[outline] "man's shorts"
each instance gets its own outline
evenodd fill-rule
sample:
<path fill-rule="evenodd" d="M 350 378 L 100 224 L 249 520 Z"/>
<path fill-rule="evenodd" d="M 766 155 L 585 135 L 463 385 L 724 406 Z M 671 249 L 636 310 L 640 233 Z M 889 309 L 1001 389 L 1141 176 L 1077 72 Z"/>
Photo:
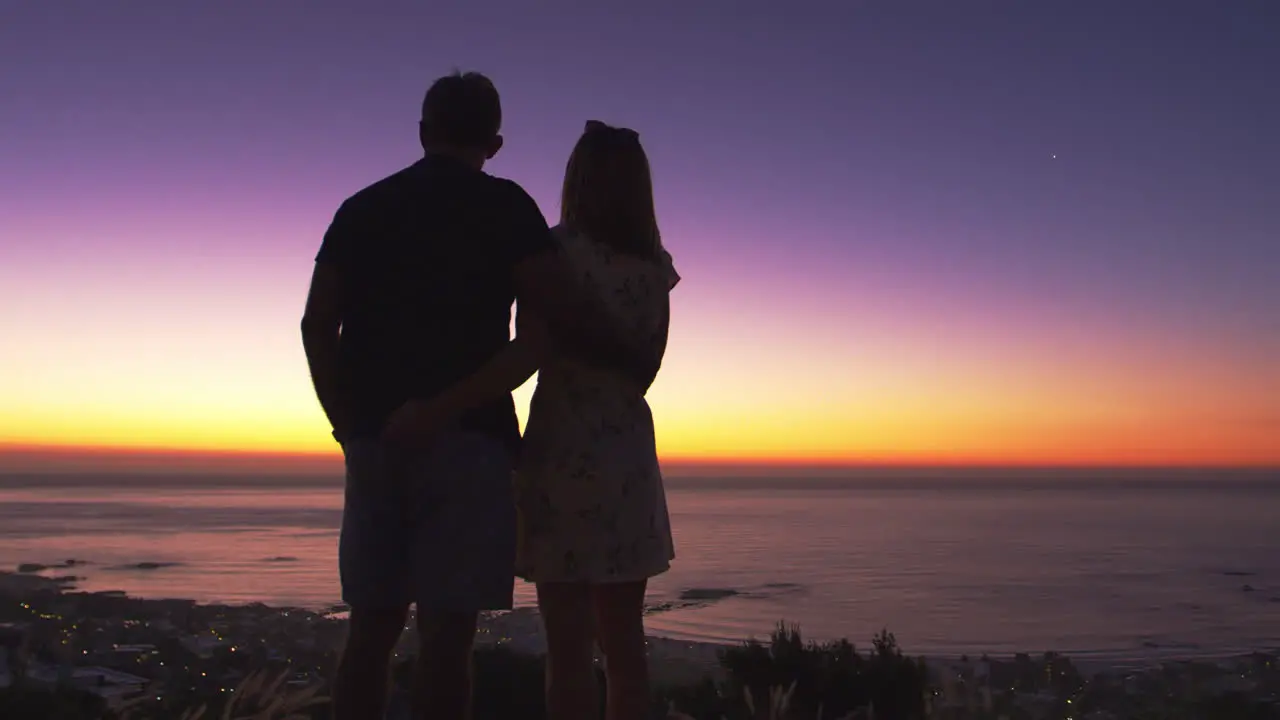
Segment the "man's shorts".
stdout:
<path fill-rule="evenodd" d="M 395 607 L 416 602 L 420 611 L 469 612 L 512 608 L 516 535 L 516 522 L 512 488 L 512 459 L 504 442 L 478 433 L 453 432 L 439 435 L 426 450 L 410 451 L 390 448 L 377 439 L 353 439 L 344 448 L 347 470 L 344 509 L 339 548 L 339 564 L 344 602 L 355 607 Z"/>

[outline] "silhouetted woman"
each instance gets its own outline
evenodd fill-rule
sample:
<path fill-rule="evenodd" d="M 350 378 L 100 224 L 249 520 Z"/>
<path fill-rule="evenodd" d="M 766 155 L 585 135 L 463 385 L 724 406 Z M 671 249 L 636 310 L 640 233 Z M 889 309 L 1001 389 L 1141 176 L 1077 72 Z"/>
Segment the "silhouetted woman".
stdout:
<path fill-rule="evenodd" d="M 648 386 L 618 372 L 583 364 L 551 342 L 545 345 L 524 439 L 517 485 L 517 502 L 522 519 L 518 572 L 535 583 L 548 641 L 548 702 L 551 719 L 562 720 L 597 717 L 598 705 L 593 668 L 593 645 L 597 642 L 605 658 L 608 720 L 642 718 L 648 715 L 649 686 L 642 618 L 647 579 L 666 571 L 675 554 L 656 449 L 653 419 L 644 396 Z M 650 344 L 659 356 L 666 348 L 669 320 L 669 292 L 679 280 L 661 243 L 656 220 L 648 159 L 635 131 L 590 121 L 569 158 L 563 186 L 561 222 L 553 231 L 582 284 L 595 294 L 625 331 Z"/>
<path fill-rule="evenodd" d="M 655 444 L 654 424 L 645 396 L 665 352 L 669 325 L 669 292 L 679 279 L 662 244 L 656 222 L 649 164 L 636 132 L 590 121 L 569 158 L 562 194 L 561 223 L 552 230 L 571 289 L 568 295 L 590 302 L 641 361 L 626 369 L 585 362 L 572 348 L 561 346 L 529 308 L 518 305 L 516 340 L 478 372 L 445 391 L 419 411 L 435 424 L 510 391 L 540 371 L 522 445 L 515 498 L 521 519 L 517 574 L 535 583 L 547 637 L 547 696 L 550 720 L 584 720 L 597 717 L 599 700 L 592 661 L 597 643 L 605 657 L 608 720 L 632 720 L 647 717 L 650 697 L 642 616 L 647 579 L 666 571 L 675 554 Z"/>

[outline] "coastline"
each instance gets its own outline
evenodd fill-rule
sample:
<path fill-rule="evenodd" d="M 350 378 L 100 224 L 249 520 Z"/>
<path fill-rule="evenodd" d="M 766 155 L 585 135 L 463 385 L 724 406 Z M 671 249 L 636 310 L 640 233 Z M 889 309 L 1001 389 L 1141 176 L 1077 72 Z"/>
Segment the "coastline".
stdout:
<path fill-rule="evenodd" d="M 199 602 L 182 598 L 138 598 L 119 590 L 89 592 L 76 589 L 74 575 L 51 576 L 32 571 L 0 571 L 0 600 L 22 599 L 34 595 L 55 593 L 64 596 L 108 599 L 137 606 L 202 608 L 229 615 L 240 613 L 282 613 L 319 622 L 345 624 L 346 606 L 338 605 L 323 610 L 290 606 L 273 606 L 260 603 L 232 604 Z M 1229 665 L 1260 654 L 1279 655 L 1280 648 L 1267 648 L 1248 653 L 1200 653 L 1182 658 L 1138 659 L 1124 661 L 1084 658 L 1055 652 L 1017 653 L 1007 657 L 981 653 L 923 657 L 926 664 L 937 672 L 982 660 L 999 663 L 1024 655 L 1068 657 L 1085 675 L 1146 672 L 1177 664 Z M 706 677 L 718 678 L 722 670 L 719 660 L 721 652 L 756 640 L 768 645 L 769 637 L 747 637 L 733 643 L 678 639 L 651 634 L 646 635 L 655 678 L 675 683 L 696 682 Z M 530 606 L 481 614 L 476 643 L 480 647 L 503 647 L 520 654 L 538 656 L 545 654 L 545 642 L 537 609 Z M 43 570 L 74 569 L 76 560 L 64 566 L 38 566 Z M 858 638 L 857 645 L 865 645 L 866 639 Z"/>
<path fill-rule="evenodd" d="M 153 599 L 132 597 L 121 591 L 86 592 L 75 589 L 75 575 L 48 576 L 30 572 L 0 570 L 0 601 L 29 600 L 39 596 L 55 595 L 131 606 L 143 615 L 154 615 L 149 610 L 159 611 L 201 608 L 222 616 L 254 616 L 284 614 L 303 622 L 318 625 L 345 625 L 345 607 L 337 606 L 324 610 L 269 606 L 261 603 L 239 604 L 205 604 L 182 598 Z M 695 682 L 709 676 L 715 678 L 719 673 L 719 654 L 731 644 L 680 640 L 652 635 L 647 635 L 652 675 L 657 684 L 681 684 Z M 477 646 L 482 647 L 503 647 L 520 654 L 538 656 L 545 654 L 545 642 L 536 608 L 518 608 L 482 614 L 477 635 Z M 401 646 L 413 646 L 412 633 L 406 632 L 402 640 Z M 41 569 L 74 569 L 74 563 L 67 566 Z"/>
<path fill-rule="evenodd" d="M 74 578 L 0 571 L 0 648 L 11 660 L 0 664 L 0 688 L 76 688 L 118 708 L 144 696 L 173 709 L 217 701 L 259 680 L 263 672 L 277 672 L 289 691 L 323 697 L 346 634 L 346 620 L 340 607 L 326 612 L 253 603 L 245 605 L 200 604 L 192 600 L 133 598 L 122 592 L 83 592 L 73 589 Z M 1280 717 L 1280 660 L 1275 653 L 1260 653 L 1213 662 L 1198 660 L 1166 661 L 1142 669 L 1088 668 L 1061 654 L 960 658 L 919 658 L 889 641 L 886 655 L 879 646 L 849 663 L 849 646 L 802 643 L 799 634 L 784 635 L 772 651 L 769 638 L 760 638 L 762 646 L 689 642 L 649 636 L 649 660 L 655 693 L 684 708 L 708 698 L 741 698 L 745 682 L 779 693 L 816 671 L 845 673 L 843 681 L 876 688 L 857 668 L 863 662 L 918 672 L 917 689 L 935 709 L 973 710 L 975 703 L 1036 710 L 1028 717 L 1045 717 L 1043 709 L 1083 703 L 1102 712 L 1089 717 L 1121 720 L 1136 710 L 1224 702 L 1259 708 L 1267 715 L 1212 714 L 1213 718 Z M 536 609 L 526 608 L 484 615 L 478 632 L 477 664 L 489 667 L 489 682 L 516 683 L 526 702 L 540 703 L 542 636 Z M 405 668 L 416 653 L 416 634 L 408 627 L 396 649 L 395 665 Z M 721 716 L 703 706 L 696 717 Z M 10 669 L 16 657 L 22 674 Z"/>

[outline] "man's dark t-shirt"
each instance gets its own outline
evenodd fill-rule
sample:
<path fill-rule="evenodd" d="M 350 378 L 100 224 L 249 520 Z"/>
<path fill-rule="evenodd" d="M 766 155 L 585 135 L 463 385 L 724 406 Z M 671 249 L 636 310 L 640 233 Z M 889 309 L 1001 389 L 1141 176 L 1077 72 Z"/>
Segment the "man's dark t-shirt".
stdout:
<path fill-rule="evenodd" d="M 548 225 L 535 203 L 517 183 L 490 176 L 451 158 L 429 155 L 423 160 L 355 194 L 339 207 L 315 260 L 338 267 L 347 300 L 340 337 L 340 371 L 346 408 L 351 412 L 353 438 L 379 435 L 390 414 L 409 399 L 428 399 L 455 382 L 475 372 L 510 340 L 511 307 L 515 298 L 513 269 L 522 259 L 553 248 Z M 482 432 L 507 442 L 514 448 L 520 437 L 513 403 L 509 397 L 473 411 L 461 420 L 462 429 Z"/>

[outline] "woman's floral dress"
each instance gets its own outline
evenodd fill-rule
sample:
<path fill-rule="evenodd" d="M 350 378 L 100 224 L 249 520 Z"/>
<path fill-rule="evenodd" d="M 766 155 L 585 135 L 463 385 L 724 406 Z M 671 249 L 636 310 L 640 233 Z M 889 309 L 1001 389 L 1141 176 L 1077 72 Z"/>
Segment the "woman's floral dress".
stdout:
<path fill-rule="evenodd" d="M 655 444 L 653 419 L 645 397 L 614 371 L 591 367 L 553 350 L 541 367 L 528 418 L 516 487 L 521 519 L 518 572 L 525 579 L 538 582 L 622 582 L 643 580 L 666 571 L 674 554 L 669 518 Z M 625 330 L 661 343 L 664 323 L 663 298 L 678 279 L 664 251 L 662 264 L 618 254 L 584 236 L 555 228 L 562 249 L 577 268 L 580 280 L 593 290 Z"/>

